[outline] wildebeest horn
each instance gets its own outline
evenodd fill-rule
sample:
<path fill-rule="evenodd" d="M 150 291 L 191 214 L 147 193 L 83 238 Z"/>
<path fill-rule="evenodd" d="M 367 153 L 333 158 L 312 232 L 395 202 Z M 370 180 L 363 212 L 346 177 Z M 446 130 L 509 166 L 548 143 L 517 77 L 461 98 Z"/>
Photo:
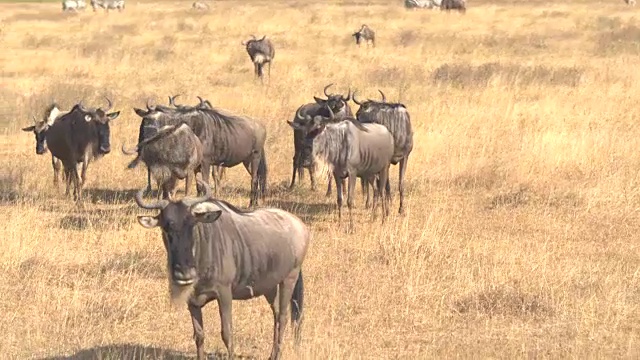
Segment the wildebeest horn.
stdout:
<path fill-rule="evenodd" d="M 174 97 L 170 96 L 169 97 L 169 104 L 177 108 L 178 106 L 177 104 L 176 106 L 175 99 L 181 95 L 179 94 L 177 94 L 173 96 Z"/>
<path fill-rule="evenodd" d="M 363 104 L 356 99 L 356 94 L 357 90 L 354 90 L 352 97 L 353 101 L 358 105 L 362 105 Z"/>
<path fill-rule="evenodd" d="M 266 36 L 265 34 L 263 37 L 264 38 L 262 38 L 258 41 L 262 41 L 265 40 Z"/>
<path fill-rule="evenodd" d="M 211 190 L 208 184 L 204 182 L 199 179 L 196 179 L 196 183 L 202 187 L 204 188 L 205 193 L 203 196 L 192 198 L 183 198 L 182 200 L 183 204 L 189 207 L 190 207 L 198 203 L 206 201 L 210 199 L 211 194 Z"/>
<path fill-rule="evenodd" d="M 300 114 L 301 110 L 302 109 L 298 109 L 296 113 L 296 118 L 300 120 L 305 120 L 307 119 Z"/>
<path fill-rule="evenodd" d="M 150 111 L 154 111 L 156 107 L 155 106 L 151 107 L 149 104 L 149 99 L 147 99 L 146 106 L 149 112 Z"/>
<path fill-rule="evenodd" d="M 380 93 L 382 97 L 382 101 L 383 103 L 386 102 L 386 98 L 384 93 L 380 90 L 378 90 Z"/>
<path fill-rule="evenodd" d="M 164 199 L 162 200 L 145 203 L 143 199 L 143 195 L 146 189 L 142 189 L 137 192 L 135 196 L 135 200 L 138 206 L 144 209 L 153 210 L 161 210 L 165 208 L 169 203 L 169 201 Z"/>
<path fill-rule="evenodd" d="M 206 105 L 205 100 L 199 96 L 197 96 L 198 100 L 199 98 L 200 104 L 197 106 L 202 107 L 205 105 Z"/>
<path fill-rule="evenodd" d="M 329 120 L 332 121 L 333 121 L 335 117 L 333 112 L 331 108 L 328 105 L 327 107 L 329 114 Z"/>
<path fill-rule="evenodd" d="M 343 98 L 344 101 L 347 102 L 351 100 L 351 91 L 349 86 L 348 93 L 348 94 L 346 98 Z"/>
<path fill-rule="evenodd" d="M 137 147 L 132 150 L 128 150 L 125 148 L 125 144 L 123 144 L 122 147 L 122 152 L 126 155 L 136 155 L 137 153 Z"/>
<path fill-rule="evenodd" d="M 105 96 L 104 98 L 107 99 L 107 104 L 108 104 L 106 109 L 102 111 L 106 112 L 112 109 L 110 108 L 113 108 L 113 104 L 109 98 Z"/>
<path fill-rule="evenodd" d="M 323 91 L 325 95 L 325 96 L 329 97 L 331 95 L 327 94 L 327 89 L 333 85 L 333 83 L 332 83 L 328 85 L 324 88 L 324 90 Z"/>

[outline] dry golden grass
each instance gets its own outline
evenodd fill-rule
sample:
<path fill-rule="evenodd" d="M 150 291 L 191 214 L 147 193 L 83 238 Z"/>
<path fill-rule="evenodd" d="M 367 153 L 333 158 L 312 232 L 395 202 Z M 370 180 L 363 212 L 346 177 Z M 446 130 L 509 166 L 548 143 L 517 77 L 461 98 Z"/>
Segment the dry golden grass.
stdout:
<path fill-rule="evenodd" d="M 139 121 L 131 107 L 142 107 L 148 96 L 166 104 L 168 94 L 183 93 L 182 102 L 195 103 L 198 94 L 223 108 L 260 119 L 267 125 L 271 196 L 266 203 L 297 213 L 312 227 L 315 236 L 304 267 L 306 278 L 306 318 L 301 349 L 296 354 L 288 331 L 285 359 L 426 358 L 640 358 L 640 316 L 639 115 L 640 74 L 637 70 L 640 26 L 635 13 L 618 0 L 606 3 L 585 1 L 559 5 L 536 2 L 473 3 L 465 16 L 428 11 L 405 11 L 400 1 L 366 5 L 343 2 L 315 5 L 304 2 L 215 2 L 208 13 L 189 12 L 190 2 L 129 3 L 124 13 L 61 14 L 60 4 L 1 5 L 0 19 L 0 159 L 0 213 L 2 217 L 0 263 L 0 347 L 4 359 L 77 354 L 77 358 L 190 358 L 196 353 L 187 308 L 173 309 L 168 301 L 164 251 L 159 232 L 142 229 L 134 220 L 139 211 L 131 196 L 147 182 L 144 168 L 124 170 L 130 159 L 115 150 L 136 140 Z M 362 97 L 378 97 L 377 89 L 406 104 L 411 113 L 416 138 L 407 176 L 408 215 L 398 218 L 396 196 L 390 221 L 383 227 L 363 210 L 363 199 L 358 186 L 355 235 L 338 225 L 334 197 L 325 200 L 323 185 L 313 194 L 307 180 L 292 192 L 285 191 L 291 176 L 292 135 L 287 123 L 298 105 L 312 100 L 331 81 L 341 90 L 358 88 Z M 102 104 L 101 95 L 111 95 L 122 115 L 112 123 L 112 153 L 89 166 L 85 208 L 80 210 L 53 188 L 50 156 L 36 156 L 33 135 L 19 131 L 54 98 L 67 108 L 82 98 L 89 104 Z M 234 333 L 238 354 L 265 357 L 270 349 L 272 317 L 264 299 L 234 303 Z M 240 42 L 252 34 L 269 36 L 277 48 L 269 87 L 253 82 L 252 66 Z M 248 205 L 249 178 L 240 166 L 228 171 L 224 198 L 240 206 Z M 217 309 L 214 302 L 205 308 L 206 351 L 223 351 Z M 356 48 L 350 34 L 365 22 L 378 32 L 376 49 Z M 397 168 L 393 168 L 393 185 L 397 186 Z"/>

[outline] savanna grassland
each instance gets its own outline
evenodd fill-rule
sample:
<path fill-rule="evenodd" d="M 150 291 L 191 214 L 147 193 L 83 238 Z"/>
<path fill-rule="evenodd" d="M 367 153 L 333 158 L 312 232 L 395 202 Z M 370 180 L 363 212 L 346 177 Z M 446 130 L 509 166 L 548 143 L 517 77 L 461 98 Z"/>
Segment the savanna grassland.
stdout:
<path fill-rule="evenodd" d="M 191 2 L 128 2 L 125 12 L 62 14 L 60 3 L 0 5 L 0 215 L 4 221 L 0 229 L 0 357 L 15 359 L 74 355 L 78 358 L 190 358 L 196 355 L 188 309 L 172 307 L 168 298 L 165 251 L 158 230 L 146 230 L 136 223 L 136 215 L 145 213 L 134 204 L 133 194 L 147 184 L 144 166 L 126 171 L 129 160 L 118 148 L 135 143 L 139 122 L 132 107 L 143 107 L 147 99 L 166 104 L 168 95 L 182 93 L 177 102 L 195 104 L 199 94 L 217 106 L 262 120 L 268 128 L 269 195 L 265 203 L 296 213 L 312 228 L 314 236 L 304 267 L 306 292 L 303 341 L 297 354 L 288 330 L 284 357 L 289 359 L 540 358 L 640 358 L 640 119 L 639 94 L 640 21 L 636 11 L 620 1 L 582 1 L 560 4 L 532 1 L 471 1 L 467 14 L 404 10 L 400 1 L 314 4 L 297 1 L 214 2 L 207 14 L 190 11 Z M 323 86 L 334 82 L 333 92 L 357 88 L 361 98 L 379 98 L 378 88 L 391 100 L 404 103 L 411 112 L 415 143 L 407 174 L 407 215 L 398 217 L 396 190 L 390 220 L 383 226 L 365 210 L 360 187 L 356 190 L 355 233 L 338 223 L 334 197 L 324 198 L 325 180 L 311 193 L 308 178 L 291 192 L 286 189 L 291 178 L 292 132 L 287 123 L 298 106 L 322 95 Z M 104 105 L 103 94 L 111 97 L 121 114 L 111 125 L 112 152 L 89 166 L 84 207 L 77 207 L 54 187 L 50 155 L 36 156 L 33 134 L 20 131 L 54 99 L 66 110 L 81 99 L 91 106 Z M 234 333 L 237 354 L 265 358 L 271 347 L 272 314 L 264 299 L 234 303 Z M 269 84 L 259 85 L 241 41 L 266 34 L 277 47 Z M 240 207 L 248 206 L 249 177 L 241 166 L 228 170 L 222 197 Z M 204 307 L 207 352 L 224 352 L 216 303 Z M 377 48 L 355 47 L 350 34 L 366 22 L 377 32 Z M 397 186 L 397 167 L 392 168 L 392 185 Z"/>

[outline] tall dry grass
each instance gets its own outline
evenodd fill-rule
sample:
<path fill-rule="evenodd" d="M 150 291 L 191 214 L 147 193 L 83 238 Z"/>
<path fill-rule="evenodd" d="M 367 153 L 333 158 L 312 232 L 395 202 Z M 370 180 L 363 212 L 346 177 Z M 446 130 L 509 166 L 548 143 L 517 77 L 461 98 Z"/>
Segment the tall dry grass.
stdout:
<path fill-rule="evenodd" d="M 351 359 L 356 358 L 636 358 L 640 356 L 640 312 L 639 120 L 638 19 L 622 2 L 585 1 L 559 5 L 541 2 L 472 3 L 466 15 L 404 10 L 400 2 L 371 4 L 343 2 L 316 5 L 301 1 L 280 2 L 216 2 L 207 14 L 192 13 L 187 2 L 130 3 L 124 13 L 61 14 L 59 4 L 3 5 L 0 14 L 0 154 L 3 169 L 0 178 L 1 249 L 0 254 L 0 347 L 3 359 L 72 355 L 78 358 L 187 358 L 195 355 L 189 312 L 169 306 L 165 268 L 165 253 L 158 231 L 143 230 L 134 219 L 140 213 L 131 196 L 146 184 L 144 168 L 124 170 L 129 159 L 117 150 L 89 166 L 85 208 L 77 208 L 52 186 L 51 157 L 35 155 L 33 135 L 19 131 L 54 98 L 67 109 L 83 97 L 88 104 L 102 104 L 101 96 L 111 95 L 122 115 L 112 123 L 112 147 L 135 142 L 139 120 L 131 108 L 144 106 L 147 97 L 166 103 L 168 94 L 184 93 L 180 101 L 194 103 L 198 94 L 216 105 L 263 121 L 268 127 L 267 149 L 272 193 L 266 204 L 295 212 L 311 226 L 315 236 L 304 267 L 306 279 L 306 319 L 300 351 L 296 354 L 288 335 L 285 358 Z M 366 212 L 358 189 L 355 234 L 338 225 L 334 198 L 324 199 L 322 186 L 312 194 L 308 180 L 291 192 L 285 191 L 291 176 L 292 133 L 285 121 L 291 119 L 297 106 L 310 100 L 332 81 L 336 91 L 357 88 L 361 97 L 377 97 L 379 88 L 391 99 L 405 103 L 411 112 L 416 141 L 407 172 L 407 216 L 398 218 L 396 197 L 390 221 L 383 227 Z M 264 299 L 234 303 L 234 334 L 239 354 L 264 357 L 270 349 L 272 317 Z M 277 47 L 269 86 L 261 86 L 253 80 L 252 67 L 240 42 L 252 35 L 268 35 Z M 229 170 L 223 197 L 240 207 L 248 205 L 249 178 L 241 167 Z M 205 308 L 206 349 L 212 353 L 223 350 L 215 302 Z M 355 48 L 350 34 L 364 22 L 378 35 L 377 48 Z M 397 168 L 393 168 L 393 185 L 397 186 Z"/>

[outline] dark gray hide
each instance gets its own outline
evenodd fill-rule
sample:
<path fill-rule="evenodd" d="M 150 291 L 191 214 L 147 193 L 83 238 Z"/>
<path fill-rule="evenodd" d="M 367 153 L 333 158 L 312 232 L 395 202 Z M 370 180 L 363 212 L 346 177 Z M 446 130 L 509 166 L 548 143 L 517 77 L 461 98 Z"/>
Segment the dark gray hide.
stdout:
<path fill-rule="evenodd" d="M 271 63 L 275 55 L 275 50 L 273 45 L 269 39 L 266 39 L 266 35 L 262 38 L 258 40 L 254 35 L 251 35 L 252 39 L 242 43 L 246 48 L 246 50 L 249 55 L 251 60 L 254 64 L 254 72 L 256 77 L 263 79 L 263 68 L 266 63 L 268 66 L 268 76 L 270 79 L 270 71 Z"/>
<path fill-rule="evenodd" d="M 188 196 L 192 181 L 200 169 L 203 156 L 202 145 L 199 139 L 186 124 L 182 123 L 177 125 L 167 126 L 160 129 L 157 134 L 140 142 L 133 151 L 127 151 L 123 145 L 122 151 L 127 155 L 137 154 L 153 175 L 158 185 L 163 191 L 157 193 L 165 198 L 172 198 L 177 181 L 186 178 L 185 196 Z"/>
<path fill-rule="evenodd" d="M 333 122 L 332 115 L 329 119 L 318 116 L 314 118 L 307 116 L 305 126 L 298 123 L 288 122 L 291 127 L 302 129 L 306 139 L 313 139 L 312 155 L 316 161 L 321 161 L 328 165 L 332 172 L 336 183 L 337 201 L 339 212 L 339 217 L 341 217 L 343 179 L 348 178 L 347 204 L 349 209 L 350 224 L 353 224 L 352 219 L 353 195 L 357 178 L 359 177 L 371 181 L 376 175 L 380 178 L 374 194 L 374 212 L 376 207 L 376 202 L 382 193 L 381 190 L 388 178 L 388 172 L 394 149 L 393 138 L 390 132 L 383 125 L 375 124 L 360 124 L 355 118 L 348 118 L 337 123 Z M 383 223 L 388 213 L 388 196 L 383 202 Z M 297 118 L 302 118 L 302 114 L 297 114 Z"/>
<path fill-rule="evenodd" d="M 449 12 L 452 10 L 456 10 L 463 14 L 466 13 L 466 1 L 464 0 L 442 0 L 441 7 L 440 5 L 441 11 L 445 11 Z"/>
<path fill-rule="evenodd" d="M 249 117 L 236 115 L 220 109 L 200 107 L 174 111 L 168 111 L 157 107 L 146 110 L 135 109 L 136 113 L 143 118 L 143 121 L 155 122 L 158 126 L 173 125 L 183 122 L 187 124 L 201 141 L 203 148 L 203 159 L 201 165 L 201 170 L 204 181 L 209 184 L 210 166 L 234 167 L 242 162 L 251 176 L 251 195 L 250 206 L 258 206 L 258 188 L 263 197 L 267 192 L 267 172 L 266 155 L 264 149 L 266 138 L 266 129 L 263 124 Z M 219 184 L 219 178 L 214 170 L 213 175 L 216 194 Z"/>
<path fill-rule="evenodd" d="M 371 29 L 365 24 L 363 24 L 360 29 L 356 32 L 351 35 L 355 37 L 356 43 L 359 47 L 360 45 L 362 40 L 364 40 L 368 47 L 369 43 L 371 43 L 375 48 L 375 32 Z"/>
<path fill-rule="evenodd" d="M 303 105 L 297 109 L 296 114 L 300 113 L 303 117 L 308 115 L 312 118 L 318 116 L 329 118 L 329 108 L 333 112 L 335 121 L 340 121 L 348 117 L 352 117 L 353 113 L 348 103 L 351 98 L 351 91 L 349 90 L 346 96 L 342 94 L 330 94 L 326 91 L 334 84 L 328 84 L 323 91 L 327 98 L 324 99 L 314 96 L 315 103 L 310 103 Z M 293 128 L 294 143 L 293 171 L 290 189 L 295 185 L 296 175 L 297 172 L 300 181 L 303 179 L 305 167 L 309 171 L 312 189 L 315 190 L 315 175 L 313 159 L 311 155 L 312 142 L 307 142 L 305 146 L 304 137 L 300 129 Z M 329 179 L 326 196 L 331 196 L 331 179 Z M 294 117 L 293 122 L 302 122 L 296 115 Z"/>
<path fill-rule="evenodd" d="M 394 165 L 399 164 L 399 188 L 400 198 L 399 213 L 404 213 L 404 180 L 409 156 L 413 148 L 413 132 L 409 113 L 404 104 L 396 103 L 387 103 L 384 94 L 379 90 L 382 96 L 382 102 L 368 99 L 362 102 L 357 101 L 355 91 L 354 94 L 354 102 L 361 106 L 356 113 L 357 120 L 361 123 L 375 123 L 383 125 L 389 130 L 394 139 L 394 154 L 390 164 Z M 390 192 L 390 180 L 385 186 L 387 191 Z M 368 188 L 366 186 L 367 204 L 369 203 Z"/>
<path fill-rule="evenodd" d="M 264 296 L 271 306 L 274 315 L 273 344 L 270 359 L 279 359 L 288 316 L 288 307 L 291 306 L 291 319 L 298 344 L 304 292 L 301 268 L 311 239 L 311 233 L 305 224 L 295 215 L 276 208 L 266 208 L 248 212 L 239 210 L 227 202 L 211 199 L 208 185 L 198 182 L 205 191 L 205 196 L 198 198 L 185 198 L 176 202 L 164 200 L 146 205 L 142 199 L 143 189 L 134 197 L 141 208 L 161 210 L 157 216 L 138 216 L 139 223 L 146 228 L 160 227 L 167 255 L 168 275 L 173 303 L 187 302 L 193 325 L 198 360 L 205 360 L 202 308 L 211 301 L 217 300 L 221 323 L 221 335 L 231 359 L 234 354 L 234 344 L 232 334 L 232 300 L 245 300 Z"/>
<path fill-rule="evenodd" d="M 74 200 L 82 201 L 82 189 L 86 180 L 86 173 L 89 162 L 110 152 L 110 127 L 109 122 L 119 116 L 120 111 L 108 113 L 112 106 L 111 100 L 107 99 L 109 105 L 107 109 L 86 109 L 81 103 L 74 106 L 69 113 L 62 116 L 50 126 L 46 133 L 45 140 L 53 156 L 61 160 L 64 168 L 66 178 L 66 194 L 68 195 L 71 182 L 74 182 Z M 77 163 L 82 163 L 82 171 L 80 179 L 77 169 Z"/>

